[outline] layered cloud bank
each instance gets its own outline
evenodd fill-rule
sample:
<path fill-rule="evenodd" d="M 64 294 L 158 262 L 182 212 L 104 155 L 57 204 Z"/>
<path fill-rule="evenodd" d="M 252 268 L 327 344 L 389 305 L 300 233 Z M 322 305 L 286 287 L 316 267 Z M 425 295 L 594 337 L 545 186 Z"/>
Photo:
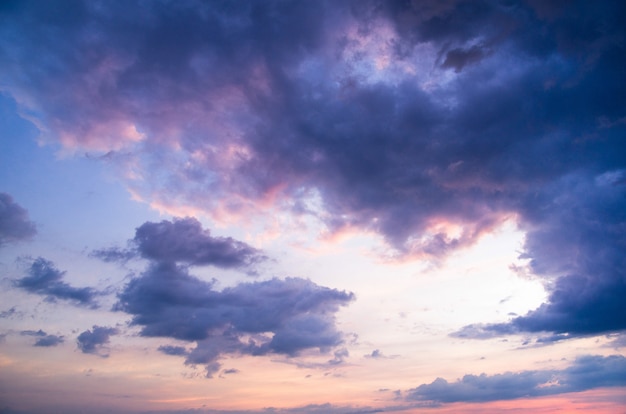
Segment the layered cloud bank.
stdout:
<path fill-rule="evenodd" d="M 407 399 L 412 400 L 432 401 L 438 403 L 467 402 L 483 402 L 553 395 L 572 392 L 578 392 L 600 387 L 622 387 L 626 385 L 626 358 L 619 355 L 614 355 L 609 357 L 593 356 L 585 356 L 577 358 L 572 365 L 562 370 L 553 370 L 510 372 L 493 375 L 467 375 L 460 379 L 451 383 L 442 378 L 438 378 L 430 384 L 424 384 L 407 392 Z"/>

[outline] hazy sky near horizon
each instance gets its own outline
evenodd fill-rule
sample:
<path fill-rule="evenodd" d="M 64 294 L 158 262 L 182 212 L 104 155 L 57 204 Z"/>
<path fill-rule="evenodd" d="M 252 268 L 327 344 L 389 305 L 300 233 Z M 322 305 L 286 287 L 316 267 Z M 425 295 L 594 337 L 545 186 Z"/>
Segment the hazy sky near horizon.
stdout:
<path fill-rule="evenodd" d="M 569 412 L 615 413 L 626 410 L 626 6 L 622 1 L 190 1 L 61 1 L 2 1 L 0 11 L 0 413 L 172 413 Z"/>

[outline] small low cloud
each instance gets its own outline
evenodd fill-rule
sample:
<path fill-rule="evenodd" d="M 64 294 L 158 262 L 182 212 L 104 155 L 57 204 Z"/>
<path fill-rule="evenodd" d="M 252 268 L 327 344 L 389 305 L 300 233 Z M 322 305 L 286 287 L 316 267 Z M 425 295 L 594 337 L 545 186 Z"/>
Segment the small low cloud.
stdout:
<path fill-rule="evenodd" d="M 428 401 L 438 403 L 473 402 L 483 402 L 552 395 L 573 392 L 578 392 L 603 387 L 626 386 L 626 357 L 619 355 L 604 356 L 579 356 L 570 367 L 560 370 L 544 370 L 513 372 L 493 375 L 466 375 L 452 383 L 442 378 L 438 378 L 430 384 L 423 384 L 407 391 L 407 400 Z"/>
<path fill-rule="evenodd" d="M 42 330 L 32 331 L 34 330 L 25 330 L 20 332 L 21 335 L 26 336 L 31 336 L 37 338 L 33 346 L 40 347 L 51 347 L 56 346 L 64 342 L 64 336 L 50 335 Z"/>
<path fill-rule="evenodd" d="M 227 375 L 232 374 L 236 374 L 240 372 L 238 369 L 226 369 L 222 371 L 222 374 Z"/>
<path fill-rule="evenodd" d="M 178 356 L 184 356 L 188 355 L 188 352 L 186 348 L 181 346 L 175 346 L 166 345 L 162 346 L 159 346 L 158 350 L 163 353 L 167 355 Z"/>
<path fill-rule="evenodd" d="M 14 306 L 9 309 L 5 311 L 0 312 L 0 319 L 9 319 L 19 314 L 15 306 Z"/>
<path fill-rule="evenodd" d="M 210 265 L 222 268 L 244 268 L 266 259 L 260 251 L 243 242 L 234 239 L 230 237 L 213 237 L 208 229 L 203 229 L 201 223 L 193 217 L 170 220 L 164 220 L 158 223 L 152 222 L 146 222 L 136 229 L 135 237 L 129 241 L 129 248 L 121 249 L 116 247 L 94 251 L 91 255 L 108 262 L 123 262 L 138 257 L 161 263 L 175 263 L 199 266 Z"/>
<path fill-rule="evenodd" d="M 364 356 L 365 358 L 374 359 L 394 359 L 398 357 L 400 355 L 386 355 L 381 351 L 379 349 L 375 349 L 369 354 L 365 354 Z"/>
<path fill-rule="evenodd" d="M 108 357 L 108 353 L 103 352 L 104 345 L 108 344 L 111 336 L 119 333 L 118 329 L 111 327 L 106 327 L 94 325 L 92 329 L 82 332 L 77 338 L 77 343 L 78 347 L 83 353 L 94 354 L 98 354 L 104 357 Z"/>
<path fill-rule="evenodd" d="M 66 272 L 57 269 L 52 262 L 40 257 L 33 261 L 27 272 L 27 276 L 15 281 L 15 286 L 23 289 L 29 292 L 46 296 L 46 300 L 53 302 L 58 299 L 62 300 L 66 300 L 78 305 L 96 308 L 97 306 L 95 299 L 99 293 L 94 289 L 89 287 L 79 288 L 73 287 L 62 280 Z"/>
<path fill-rule="evenodd" d="M 34 223 L 29 219 L 28 212 L 18 204 L 14 202 L 12 197 L 6 193 L 0 193 L 0 247 L 9 243 L 27 240 L 31 239 L 36 233 L 36 228 Z"/>

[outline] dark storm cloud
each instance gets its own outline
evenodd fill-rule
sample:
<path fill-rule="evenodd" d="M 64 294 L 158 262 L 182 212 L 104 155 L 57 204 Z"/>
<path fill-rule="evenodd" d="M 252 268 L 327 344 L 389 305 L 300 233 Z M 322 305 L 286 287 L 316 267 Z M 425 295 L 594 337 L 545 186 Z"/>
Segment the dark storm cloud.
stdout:
<path fill-rule="evenodd" d="M 152 261 L 166 263 L 181 263 L 189 265 L 211 265 L 223 268 L 234 268 L 248 266 L 265 259 L 258 250 L 253 248 L 245 243 L 228 237 L 212 237 L 208 229 L 203 229 L 199 221 L 193 218 L 184 218 L 171 221 L 165 220 L 158 223 L 147 222 L 137 228 L 135 236 L 130 242 L 133 247 L 127 250 L 116 248 L 95 251 L 91 254 L 106 261 L 126 261 L 135 256 L 139 256 Z"/>
<path fill-rule="evenodd" d="M 20 334 L 26 336 L 33 336 L 37 338 L 36 343 L 35 341 L 34 346 L 39 347 L 49 347 L 56 346 L 64 342 L 63 336 L 51 335 L 41 330 L 35 331 L 29 330 L 21 331 Z"/>
<path fill-rule="evenodd" d="M 305 350 L 315 348 L 325 352 L 342 343 L 342 334 L 336 329 L 334 313 L 354 299 L 352 294 L 319 286 L 307 280 L 297 278 L 277 279 L 251 283 L 243 283 L 220 291 L 214 290 L 213 285 L 188 274 L 185 268 L 169 263 L 152 264 L 141 276 L 130 281 L 119 296 L 119 301 L 115 309 L 133 315 L 132 324 L 141 327 L 141 335 L 153 337 L 169 337 L 181 340 L 198 342 L 190 352 L 181 347 L 163 346 L 158 349 L 170 355 L 187 355 L 186 364 L 203 364 L 214 367 L 208 373 L 218 372 L 219 364 L 215 361 L 223 354 L 265 355 L 270 353 L 294 356 Z"/>
<path fill-rule="evenodd" d="M 492 375 L 466 375 L 462 378 L 451 383 L 442 378 L 438 378 L 430 384 L 424 384 L 408 391 L 407 399 L 412 400 L 434 401 L 442 403 L 465 402 L 482 402 L 542 396 L 573 392 L 577 392 L 604 387 L 621 387 L 626 385 L 626 358 L 620 355 L 613 355 L 608 357 L 596 356 L 582 356 L 576 359 L 572 365 L 561 370 L 523 371 Z"/>
<path fill-rule="evenodd" d="M 545 279 L 550 298 L 540 308 L 490 330 L 494 333 L 546 331 L 564 337 L 626 330 L 624 283 L 626 187 L 626 122 L 624 50 L 626 6 L 620 1 L 595 2 L 575 1 L 552 8 L 535 2 L 446 1 L 244 2 L 230 3 L 175 2 L 167 5 L 77 2 L 60 12 L 46 2 L 22 3 L 2 13 L 0 31 L 1 80 L 18 102 L 46 120 L 47 138 L 60 141 L 65 147 L 107 151 L 127 149 L 132 161 L 115 160 L 129 181 L 134 192 L 160 205 L 191 206 L 219 218 L 244 217 L 278 208 L 316 215 L 333 232 L 352 227 L 381 234 L 399 258 L 443 259 L 451 252 L 471 245 L 511 216 L 527 234 L 524 253 L 534 274 Z M 184 242 L 170 252 L 138 239 L 137 249 L 152 260 L 198 264 L 214 260 Z M 238 259 L 244 249 L 196 231 L 189 233 L 212 252 L 227 248 Z M 326 333 L 325 325 L 315 320 L 297 322 Z M 321 211 L 306 206 L 311 196 L 320 196 Z M 153 223 L 145 229 L 151 235 L 160 225 Z M 125 251 L 108 251 L 111 260 Z M 275 346 L 289 334 L 287 325 Z"/>
<path fill-rule="evenodd" d="M 31 222 L 28 216 L 28 212 L 18 204 L 14 202 L 11 196 L 5 193 L 0 193 L 0 247 L 8 243 L 31 239 L 36 233 L 35 223 Z"/>
<path fill-rule="evenodd" d="M 28 271 L 28 275 L 15 281 L 15 286 L 23 289 L 31 293 L 45 295 L 47 300 L 51 301 L 55 301 L 56 299 L 67 300 L 79 305 L 93 307 L 98 307 L 95 298 L 99 293 L 93 289 L 88 287 L 82 288 L 73 287 L 62 280 L 66 272 L 58 270 L 51 261 L 39 257 L 33 261 Z"/>
<path fill-rule="evenodd" d="M 77 338 L 77 346 L 83 353 L 96 354 L 101 353 L 103 345 L 108 344 L 111 336 L 119 333 L 118 329 L 111 327 L 106 327 L 94 325 L 92 329 L 82 332 Z M 108 354 L 102 354 L 102 356 L 108 356 Z"/>

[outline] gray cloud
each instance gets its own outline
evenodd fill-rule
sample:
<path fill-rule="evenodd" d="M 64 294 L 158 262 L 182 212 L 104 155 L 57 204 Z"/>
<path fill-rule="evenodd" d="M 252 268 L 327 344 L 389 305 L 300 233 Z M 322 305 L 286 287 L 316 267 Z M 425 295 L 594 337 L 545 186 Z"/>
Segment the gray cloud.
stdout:
<path fill-rule="evenodd" d="M 451 383 L 442 378 L 438 378 L 430 384 L 424 384 L 408 391 L 407 399 L 411 400 L 430 401 L 443 403 L 464 402 L 482 402 L 552 395 L 571 392 L 577 392 L 604 387 L 615 387 L 626 386 L 626 358 L 620 355 L 613 355 L 608 357 L 596 356 L 582 356 L 576 359 L 570 367 L 560 370 L 525 371 L 491 375 L 466 375 L 462 378 Z"/>
<path fill-rule="evenodd" d="M 353 294 L 319 286 L 308 280 L 296 278 L 276 279 L 251 283 L 243 283 L 220 291 L 214 290 L 212 283 L 201 280 L 188 274 L 185 268 L 169 263 L 152 264 L 141 276 L 130 281 L 119 295 L 119 301 L 114 309 L 133 315 L 132 324 L 141 327 L 141 336 L 166 337 L 196 342 L 196 347 L 188 352 L 180 347 L 161 346 L 160 351 L 170 354 L 185 354 L 187 364 L 202 364 L 214 366 L 210 373 L 217 370 L 216 360 L 223 354 L 263 355 L 272 353 L 294 356 L 307 349 L 317 348 L 322 352 L 327 352 L 342 343 L 342 334 L 336 329 L 334 315 L 340 308 L 354 299 Z"/>
<path fill-rule="evenodd" d="M 79 305 L 93 307 L 98 307 L 95 298 L 99 293 L 93 289 L 88 287 L 82 288 L 73 287 L 62 280 L 65 272 L 58 270 L 51 261 L 39 257 L 33 261 L 28 271 L 28 275 L 15 281 L 15 286 L 36 294 L 45 295 L 47 300 L 54 301 L 57 299 L 67 300 Z"/>
<path fill-rule="evenodd" d="M 92 329 L 84 331 L 77 336 L 77 347 L 84 353 L 95 354 L 99 354 L 106 357 L 109 354 L 103 352 L 103 346 L 109 343 L 110 337 L 119 333 L 118 329 L 111 327 L 106 327 L 94 325 Z"/>
<path fill-rule="evenodd" d="M 34 223 L 29 219 L 27 211 L 18 204 L 13 201 L 12 197 L 8 194 L 0 192 L 0 247 L 8 243 L 31 239 L 36 233 L 36 228 Z"/>

